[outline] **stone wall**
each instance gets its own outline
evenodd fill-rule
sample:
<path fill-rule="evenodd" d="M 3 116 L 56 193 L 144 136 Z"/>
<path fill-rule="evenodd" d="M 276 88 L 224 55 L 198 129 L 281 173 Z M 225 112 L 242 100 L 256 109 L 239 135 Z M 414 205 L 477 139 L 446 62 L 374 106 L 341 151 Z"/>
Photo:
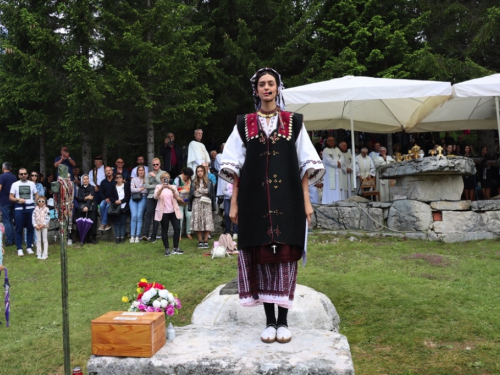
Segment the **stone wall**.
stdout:
<path fill-rule="evenodd" d="M 354 230 L 382 232 L 392 232 L 408 235 L 409 237 L 448 242 L 458 242 L 474 240 L 497 238 L 500 234 L 500 200 L 492 200 L 472 202 L 468 201 L 435 201 L 426 203 L 414 200 L 403 199 L 392 202 L 373 202 L 357 196 L 344 201 L 336 202 L 329 205 L 316 205 L 312 227 L 333 230 Z"/>

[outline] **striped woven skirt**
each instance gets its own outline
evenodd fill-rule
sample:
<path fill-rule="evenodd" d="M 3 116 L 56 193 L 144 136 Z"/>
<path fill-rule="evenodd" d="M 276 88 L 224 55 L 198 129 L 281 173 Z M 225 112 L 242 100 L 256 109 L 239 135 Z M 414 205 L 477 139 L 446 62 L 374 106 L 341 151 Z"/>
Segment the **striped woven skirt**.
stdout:
<path fill-rule="evenodd" d="M 240 249 L 238 259 L 238 284 L 240 304 L 243 306 L 255 306 L 264 303 L 273 303 L 285 308 L 291 308 L 293 304 L 294 294 L 296 286 L 297 272 L 297 261 L 290 261 L 270 263 L 258 263 L 252 251 L 248 249 Z"/>

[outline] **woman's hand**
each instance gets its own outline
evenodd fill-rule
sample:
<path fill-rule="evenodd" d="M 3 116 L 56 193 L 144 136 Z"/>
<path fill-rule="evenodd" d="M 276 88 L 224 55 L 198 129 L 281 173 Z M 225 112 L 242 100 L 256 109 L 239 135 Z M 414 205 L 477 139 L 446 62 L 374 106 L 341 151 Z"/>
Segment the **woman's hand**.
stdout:
<path fill-rule="evenodd" d="M 230 218 L 232 223 L 237 225 L 238 223 L 238 205 L 236 200 L 231 199 L 230 213 L 229 216 Z"/>
<path fill-rule="evenodd" d="M 84 212 L 88 212 L 88 207 L 84 207 L 82 211 Z"/>
<path fill-rule="evenodd" d="M 308 201 L 305 201 L 305 212 L 309 228 L 311 225 L 311 217 L 314 211 L 311 204 L 310 200 L 306 200 Z"/>
<path fill-rule="evenodd" d="M 117 204 L 117 205 L 122 203 L 122 201 L 121 200 L 117 200 L 113 203 Z"/>

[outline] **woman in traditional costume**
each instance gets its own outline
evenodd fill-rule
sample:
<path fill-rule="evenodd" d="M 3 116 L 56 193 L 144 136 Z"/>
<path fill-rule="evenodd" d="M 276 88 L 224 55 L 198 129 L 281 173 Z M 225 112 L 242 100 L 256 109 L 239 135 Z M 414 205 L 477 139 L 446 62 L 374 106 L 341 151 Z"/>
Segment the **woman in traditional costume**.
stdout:
<path fill-rule="evenodd" d="M 324 167 L 304 128 L 302 115 L 284 111 L 284 102 L 282 98 L 283 85 L 279 74 L 271 68 L 263 68 L 256 72 L 251 80 L 254 102 L 257 112 L 239 116 L 236 124 L 225 145 L 221 163 L 220 177 L 233 184 L 230 212 L 230 218 L 238 227 L 239 254 L 238 263 L 239 293 L 240 303 L 244 306 L 253 306 L 263 304 L 266 315 L 266 326 L 261 335 L 261 341 L 268 343 L 276 341 L 282 343 L 290 342 L 292 336 L 287 324 L 287 314 L 293 303 L 297 274 L 297 262 L 302 256 L 306 237 L 306 219 L 309 223 L 313 212 L 309 197 L 309 186 L 318 182 L 324 174 Z M 275 304 L 278 304 L 278 317 L 275 316 Z"/>

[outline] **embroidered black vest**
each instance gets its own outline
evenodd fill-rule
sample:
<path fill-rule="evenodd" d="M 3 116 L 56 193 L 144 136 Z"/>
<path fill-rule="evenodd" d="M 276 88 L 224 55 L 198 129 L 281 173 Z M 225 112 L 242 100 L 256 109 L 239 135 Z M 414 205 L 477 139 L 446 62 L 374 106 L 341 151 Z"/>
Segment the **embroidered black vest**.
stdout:
<path fill-rule="evenodd" d="M 261 127 L 256 113 L 238 116 L 237 121 L 237 128 L 241 138 L 246 147 L 246 155 L 245 162 L 240 173 L 238 203 L 238 238 L 240 247 L 245 248 L 277 243 L 299 246 L 303 246 L 305 238 L 305 218 L 304 201 L 295 142 L 302 127 L 303 115 L 280 111 L 277 129 L 273 130 L 268 138 Z"/>

